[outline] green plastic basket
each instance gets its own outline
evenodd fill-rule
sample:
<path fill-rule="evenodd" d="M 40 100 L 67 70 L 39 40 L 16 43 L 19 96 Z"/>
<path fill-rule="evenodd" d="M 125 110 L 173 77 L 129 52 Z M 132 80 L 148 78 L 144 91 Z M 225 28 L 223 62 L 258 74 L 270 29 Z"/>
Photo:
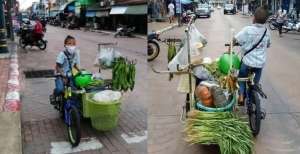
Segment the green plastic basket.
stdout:
<path fill-rule="evenodd" d="M 103 131 L 111 130 L 117 126 L 120 109 L 121 104 L 120 100 L 114 101 L 110 103 L 102 103 L 94 101 L 92 98 L 94 94 L 95 93 L 87 93 L 84 97 L 84 103 L 83 107 L 84 117 L 90 117 L 91 119 L 92 125 L 95 129 Z"/>

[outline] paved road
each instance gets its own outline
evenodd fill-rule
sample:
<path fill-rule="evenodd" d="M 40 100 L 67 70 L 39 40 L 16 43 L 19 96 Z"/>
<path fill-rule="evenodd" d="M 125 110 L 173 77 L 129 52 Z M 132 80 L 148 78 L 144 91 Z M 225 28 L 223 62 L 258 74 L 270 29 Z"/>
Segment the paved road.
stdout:
<path fill-rule="evenodd" d="M 262 80 L 263 88 L 268 96 L 268 100 L 264 100 L 262 104 L 267 113 L 266 119 L 262 123 L 260 135 L 255 140 L 255 152 L 259 154 L 296 154 L 300 152 L 300 105 L 297 100 L 300 100 L 300 91 L 295 87 L 300 87 L 299 77 L 300 71 L 300 55 L 299 51 L 300 45 L 300 34 L 293 33 L 285 34 L 283 38 L 279 38 L 277 32 L 272 32 L 272 46 L 268 51 L 268 61 L 263 73 Z M 217 147 L 195 145 L 190 146 L 184 141 L 182 132 L 183 124 L 179 122 L 181 107 L 184 103 L 185 95 L 176 91 L 178 81 L 178 77 L 169 83 L 168 79 L 168 75 L 154 74 L 148 66 L 148 81 L 150 86 L 148 91 L 149 97 L 148 120 L 149 118 L 148 127 L 149 134 L 148 143 L 148 149 L 149 153 L 162 154 L 179 154 L 186 153 L 190 154 L 197 153 L 210 154 L 218 153 Z M 249 17 L 238 15 L 223 15 L 221 11 L 216 10 L 210 19 L 197 19 L 196 25 L 201 33 L 207 37 L 208 43 L 204 50 L 203 55 L 215 58 L 225 51 L 224 43 L 229 41 L 230 29 L 233 28 L 238 32 L 242 27 L 251 23 L 252 19 Z M 167 65 L 166 61 L 166 46 L 162 44 L 162 52 L 154 62 L 149 63 L 149 66 L 153 65 L 159 69 L 166 69 Z M 184 36 L 184 28 L 177 28 L 161 35 L 162 38 L 175 37 L 180 38 Z"/>
<path fill-rule="evenodd" d="M 81 59 L 81 67 L 97 73 L 98 68 L 94 67 L 94 63 L 97 51 L 97 43 L 102 42 L 118 42 L 117 48 L 122 54 L 130 59 L 137 59 L 137 69 L 136 86 L 134 91 L 126 93 L 122 102 L 122 109 L 118 127 L 110 132 L 98 132 L 91 128 L 89 120 L 82 121 L 82 138 L 86 138 L 80 142 L 100 142 L 102 148 L 93 150 L 93 144 L 86 146 L 82 145 L 80 150 L 76 152 L 83 153 L 132 153 L 141 154 L 146 153 L 147 123 L 147 112 L 146 101 L 143 93 L 146 85 L 143 78 L 146 74 L 146 42 L 144 39 L 132 38 L 121 38 L 115 39 L 111 35 L 89 32 L 85 32 L 77 30 L 72 31 L 64 29 L 48 26 L 46 37 L 49 43 L 46 52 L 28 48 L 26 52 L 20 48 L 19 52 L 19 56 L 21 71 L 45 69 L 54 69 L 56 56 L 59 51 L 63 49 L 63 40 L 68 35 L 73 35 L 77 40 L 77 44 L 80 49 Z M 25 79 L 23 75 L 22 82 L 22 124 L 23 152 L 26 154 L 35 154 L 54 153 L 59 147 L 54 145 L 58 142 L 61 147 L 63 141 L 67 141 L 67 133 L 64 125 L 60 119 L 57 111 L 49 104 L 48 97 L 54 87 L 54 79 L 48 78 Z M 102 71 L 103 78 L 111 78 L 110 71 Z M 100 147 L 98 143 L 95 147 Z M 73 149 L 73 152 L 77 151 Z"/>

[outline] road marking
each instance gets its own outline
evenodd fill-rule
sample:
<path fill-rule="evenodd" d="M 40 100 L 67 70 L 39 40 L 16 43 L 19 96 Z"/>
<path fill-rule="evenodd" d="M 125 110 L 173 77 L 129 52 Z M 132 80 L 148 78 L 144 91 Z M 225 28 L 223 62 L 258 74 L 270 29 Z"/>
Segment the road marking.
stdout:
<path fill-rule="evenodd" d="M 77 147 L 73 148 L 69 142 L 61 141 L 63 142 L 51 142 L 51 154 L 66 154 L 78 152 L 90 150 L 93 150 L 100 149 L 104 146 L 95 138 L 85 138 L 87 139 L 82 139 L 80 143 Z M 83 141 L 84 140 L 86 141 Z"/>
<path fill-rule="evenodd" d="M 122 132 L 121 137 L 129 144 L 135 143 L 139 143 L 147 139 L 147 131 L 144 131 L 143 134 L 145 135 L 140 136 L 142 135 L 137 135 L 137 133 L 129 133 L 130 135 L 123 133 Z"/>

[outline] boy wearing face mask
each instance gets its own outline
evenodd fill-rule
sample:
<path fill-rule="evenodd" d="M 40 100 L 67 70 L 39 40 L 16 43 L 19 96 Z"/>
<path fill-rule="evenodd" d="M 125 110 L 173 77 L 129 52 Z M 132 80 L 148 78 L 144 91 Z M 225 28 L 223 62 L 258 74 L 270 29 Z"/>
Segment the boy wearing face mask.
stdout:
<path fill-rule="evenodd" d="M 63 77 L 57 77 L 55 81 L 55 85 L 56 87 L 54 91 L 54 93 L 56 96 L 62 93 L 64 89 L 64 84 L 70 75 L 68 75 L 72 72 L 71 68 L 75 68 L 75 69 L 79 70 L 80 59 L 79 54 L 77 51 L 75 38 L 69 35 L 65 38 L 64 45 L 65 49 L 58 54 L 56 61 L 56 72 L 62 76 Z M 71 63 L 71 67 L 70 65 Z"/>

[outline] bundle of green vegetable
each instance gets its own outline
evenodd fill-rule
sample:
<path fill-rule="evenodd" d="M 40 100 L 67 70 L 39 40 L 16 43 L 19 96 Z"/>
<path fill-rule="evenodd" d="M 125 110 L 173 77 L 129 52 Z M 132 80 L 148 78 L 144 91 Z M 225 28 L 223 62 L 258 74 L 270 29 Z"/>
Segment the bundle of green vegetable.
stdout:
<path fill-rule="evenodd" d="M 193 110 L 188 114 L 188 118 L 184 132 L 186 133 L 186 141 L 192 144 L 200 143 L 201 144 L 218 144 L 220 148 L 221 154 L 252 154 L 253 147 L 252 134 L 247 122 L 245 122 L 240 119 L 231 112 L 206 112 Z"/>
<path fill-rule="evenodd" d="M 210 64 L 205 64 L 204 66 L 211 74 L 214 78 L 218 80 L 220 78 L 224 76 L 218 68 L 218 62 L 216 61 L 214 61 Z"/>
<path fill-rule="evenodd" d="M 218 81 L 220 86 L 224 89 L 226 89 L 231 93 L 235 92 L 238 89 L 237 78 L 229 74 L 230 75 L 225 75 L 219 70 L 218 63 L 219 62 L 215 61 L 210 64 L 205 64 L 204 66 L 210 73 L 213 76 L 216 81 Z"/>
<path fill-rule="evenodd" d="M 136 71 L 135 64 L 133 61 L 129 61 L 122 57 L 121 57 L 117 59 L 116 58 L 112 71 L 112 86 L 113 90 L 124 91 L 126 91 L 130 89 L 132 91 L 134 87 L 135 83 L 135 77 Z"/>
<path fill-rule="evenodd" d="M 95 87 L 100 86 L 104 84 L 104 80 L 98 80 L 100 79 L 96 80 L 92 80 L 88 85 L 90 87 Z"/>
<path fill-rule="evenodd" d="M 176 55 L 176 47 L 175 42 L 169 42 L 168 45 L 168 56 L 167 54 L 168 58 L 168 64 Z M 173 77 L 173 75 L 171 72 L 169 75 L 169 79 L 170 81 Z"/>

